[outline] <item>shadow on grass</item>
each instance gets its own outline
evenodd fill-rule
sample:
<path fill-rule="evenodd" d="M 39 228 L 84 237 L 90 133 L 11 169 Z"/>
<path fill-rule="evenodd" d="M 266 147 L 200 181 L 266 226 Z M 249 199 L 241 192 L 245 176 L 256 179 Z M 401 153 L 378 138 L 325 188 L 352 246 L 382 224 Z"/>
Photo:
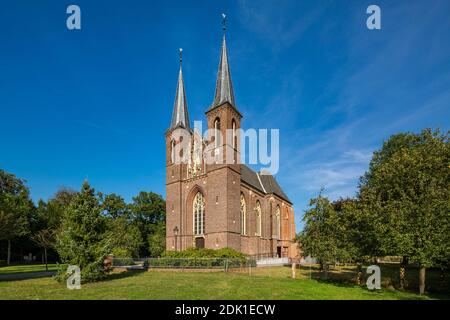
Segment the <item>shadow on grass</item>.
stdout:
<path fill-rule="evenodd" d="M 111 281 L 118 280 L 131 277 L 137 276 L 147 272 L 149 272 L 145 269 L 141 270 L 130 270 L 119 272 L 115 272 L 108 274 L 105 278 L 100 281 L 104 282 L 107 281 Z"/>
<path fill-rule="evenodd" d="M 54 271 L 44 271 L 42 272 L 34 272 L 14 273 L 0 275 L 0 282 L 17 281 L 33 279 L 49 277 L 51 277 L 57 273 Z"/>
<path fill-rule="evenodd" d="M 367 275 L 364 269 L 362 273 L 361 285 L 357 285 L 356 282 L 357 273 L 355 269 L 351 267 L 342 267 L 337 270 L 332 269 L 328 272 L 328 276 L 317 267 L 311 267 L 311 278 L 320 283 L 332 284 L 332 285 L 340 287 L 358 287 L 372 293 L 377 292 L 368 289 L 365 285 L 367 279 Z M 415 284 L 415 279 L 411 276 L 415 274 L 413 268 L 410 268 L 408 275 L 409 279 L 409 285 L 404 289 L 399 289 L 398 279 L 396 279 L 398 272 L 398 266 L 388 266 L 380 264 L 383 276 L 382 279 L 382 288 L 396 294 L 408 293 L 409 294 L 416 294 L 416 296 L 408 297 L 402 297 L 402 299 L 409 299 L 413 300 L 422 299 L 420 295 L 418 295 L 418 285 Z M 448 292 L 444 289 L 439 289 L 432 276 L 428 276 L 428 284 L 432 283 L 433 287 L 426 291 L 426 295 L 428 298 L 450 300 L 450 292 Z M 306 270 L 309 271 L 309 268 L 305 268 Z"/>

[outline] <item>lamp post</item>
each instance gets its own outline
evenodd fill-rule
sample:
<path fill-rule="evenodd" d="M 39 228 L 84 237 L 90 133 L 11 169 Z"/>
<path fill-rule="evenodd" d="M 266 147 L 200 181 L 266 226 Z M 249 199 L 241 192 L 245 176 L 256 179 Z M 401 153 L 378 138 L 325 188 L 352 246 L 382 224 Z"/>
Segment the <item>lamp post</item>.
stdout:
<path fill-rule="evenodd" d="M 175 228 L 173 230 L 175 238 L 175 251 L 177 251 L 177 240 L 178 232 L 179 230 L 177 226 L 175 226 Z"/>

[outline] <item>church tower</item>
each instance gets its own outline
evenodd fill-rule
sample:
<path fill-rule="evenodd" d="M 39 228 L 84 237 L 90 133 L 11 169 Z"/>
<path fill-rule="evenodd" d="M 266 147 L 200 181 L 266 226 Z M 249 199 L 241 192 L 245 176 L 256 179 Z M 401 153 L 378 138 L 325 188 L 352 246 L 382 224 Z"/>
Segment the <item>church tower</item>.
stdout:
<path fill-rule="evenodd" d="M 185 89 L 182 70 L 182 49 L 180 49 L 180 66 L 172 117 L 169 128 L 166 132 L 165 136 L 166 140 L 166 231 L 166 249 L 179 250 L 184 247 L 183 230 L 185 228 L 182 211 L 185 211 L 183 200 L 183 179 L 186 175 L 187 169 L 186 163 L 182 161 L 184 157 L 189 155 L 183 155 L 180 146 L 184 138 L 192 133 L 190 125 Z"/>
<path fill-rule="evenodd" d="M 241 176 L 240 167 L 240 147 L 239 130 L 242 116 L 237 109 L 234 94 L 228 58 L 225 33 L 226 29 L 224 19 L 224 32 L 213 103 L 206 112 L 208 132 L 207 140 L 210 147 L 208 154 L 215 161 L 207 163 L 208 191 L 206 202 L 206 212 L 215 216 L 206 220 L 206 227 L 209 236 L 205 239 L 207 247 L 217 248 L 230 247 L 240 250 L 240 232 L 241 228 L 239 199 L 240 195 Z"/>

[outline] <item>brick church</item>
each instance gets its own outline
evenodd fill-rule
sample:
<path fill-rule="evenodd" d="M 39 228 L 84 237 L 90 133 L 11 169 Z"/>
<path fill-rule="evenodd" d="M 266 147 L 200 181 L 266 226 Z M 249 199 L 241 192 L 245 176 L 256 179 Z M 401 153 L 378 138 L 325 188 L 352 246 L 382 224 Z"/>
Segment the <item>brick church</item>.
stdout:
<path fill-rule="evenodd" d="M 169 129 L 166 132 L 166 250 L 182 250 L 191 247 L 219 249 L 229 247 L 252 256 L 273 256 L 297 258 L 299 254 L 298 247 L 294 242 L 295 232 L 294 212 L 292 203 L 273 176 L 256 172 L 240 162 L 240 137 L 238 133 L 243 117 L 236 105 L 228 60 L 225 34 L 224 33 L 215 91 L 214 101 L 206 111 L 208 132 L 205 138 L 191 128 L 181 66 L 181 48 L 180 52 L 180 68 L 173 113 Z M 187 137 L 191 142 L 185 152 L 179 152 L 178 145 Z M 221 161 L 226 154 L 232 154 L 234 161 Z M 205 161 L 205 155 L 209 152 L 215 161 L 211 162 Z M 184 132 L 184 137 L 173 133 L 180 130 Z M 174 161 L 179 154 L 184 161 Z M 231 130 L 232 136 L 225 134 Z M 204 151 L 208 145 L 209 151 Z"/>

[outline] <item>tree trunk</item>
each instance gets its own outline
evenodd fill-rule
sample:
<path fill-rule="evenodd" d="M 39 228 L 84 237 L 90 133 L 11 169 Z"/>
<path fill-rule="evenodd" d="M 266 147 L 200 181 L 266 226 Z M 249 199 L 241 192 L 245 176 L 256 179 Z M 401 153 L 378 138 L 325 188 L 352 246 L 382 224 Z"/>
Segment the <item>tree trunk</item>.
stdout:
<path fill-rule="evenodd" d="M 47 255 L 47 250 L 48 249 L 44 248 L 45 263 L 46 272 L 47 271 L 48 271 Z"/>
<path fill-rule="evenodd" d="M 8 240 L 7 256 L 7 265 L 10 265 L 11 251 L 11 240 Z"/>
<path fill-rule="evenodd" d="M 358 263 L 357 267 L 356 284 L 357 285 L 361 285 L 362 279 L 362 264 Z"/>
<path fill-rule="evenodd" d="M 419 293 L 420 295 L 424 294 L 425 290 L 425 284 L 426 272 L 426 268 L 422 266 L 421 265 L 419 272 Z"/>
<path fill-rule="evenodd" d="M 327 263 L 325 263 L 323 267 L 325 279 L 328 279 L 328 271 L 329 267 Z"/>
<path fill-rule="evenodd" d="M 402 289 L 402 290 L 407 286 L 406 279 L 406 267 L 408 263 L 408 258 L 405 256 L 403 256 L 402 261 L 400 265 L 399 275 L 400 285 L 400 289 Z"/>

